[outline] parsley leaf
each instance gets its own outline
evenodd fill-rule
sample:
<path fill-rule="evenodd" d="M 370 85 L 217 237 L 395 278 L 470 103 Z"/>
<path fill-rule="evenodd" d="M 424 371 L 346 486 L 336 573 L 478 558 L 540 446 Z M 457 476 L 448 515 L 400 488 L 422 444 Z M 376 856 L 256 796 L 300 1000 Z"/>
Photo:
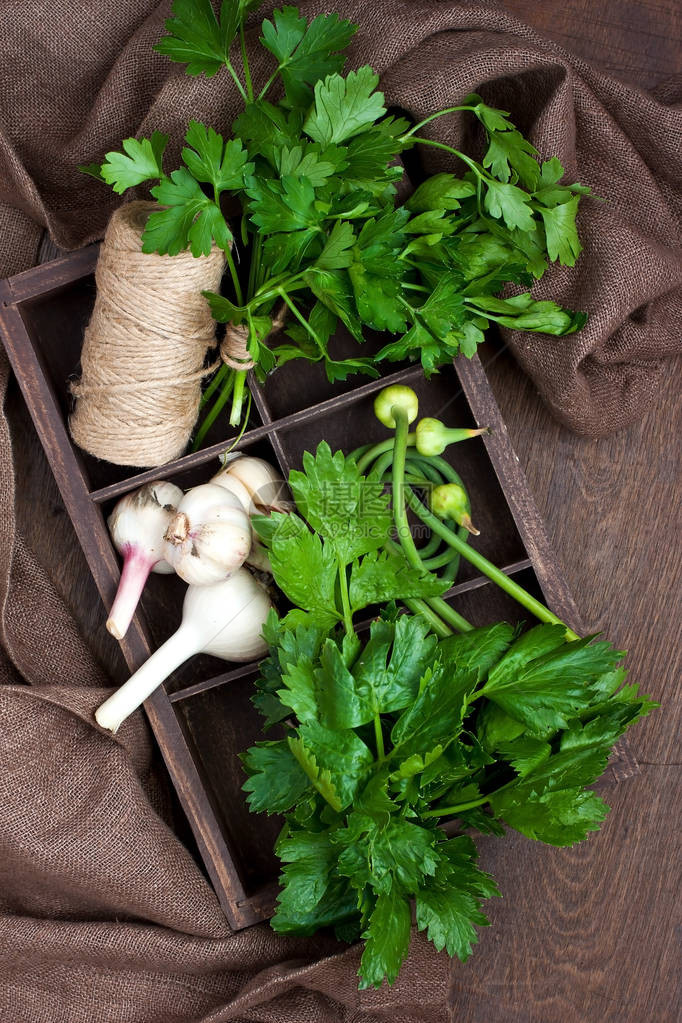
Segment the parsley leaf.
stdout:
<path fill-rule="evenodd" d="M 483 159 L 483 166 L 489 169 L 501 182 L 508 182 L 515 171 L 524 185 L 532 191 L 537 186 L 540 174 L 540 169 L 534 157 L 538 155 L 534 146 L 515 129 L 511 128 L 504 131 L 490 131 L 489 147 Z"/>
<path fill-rule="evenodd" d="M 551 301 L 535 301 L 529 292 L 506 299 L 500 299 L 485 295 L 467 295 L 465 299 L 466 303 L 500 325 L 519 330 L 544 333 L 560 336 L 572 333 L 580 329 L 585 323 L 587 318 L 584 313 L 574 313 L 559 306 Z"/>
<path fill-rule="evenodd" d="M 262 27 L 263 33 L 261 42 L 276 58 L 288 100 L 292 105 L 305 106 L 309 104 L 311 96 L 309 87 L 329 75 L 342 69 L 346 58 L 339 52 L 347 47 L 358 27 L 346 20 L 341 20 L 337 14 L 319 15 L 308 24 L 295 7 L 288 6 L 274 12 L 273 21 L 264 20 Z"/>
<path fill-rule="evenodd" d="M 273 573 L 277 583 L 293 603 L 311 613 L 310 621 L 322 627 L 329 627 L 340 617 L 336 609 L 335 587 L 338 568 L 333 549 L 321 541 L 320 536 L 310 531 L 299 517 L 292 513 L 272 513 L 269 517 L 253 516 L 251 521 L 254 529 L 267 546 Z"/>
<path fill-rule="evenodd" d="M 558 260 L 564 266 L 574 266 L 582 250 L 582 246 L 578 237 L 576 225 L 576 218 L 579 196 L 575 196 L 564 203 L 557 205 L 552 208 L 540 207 L 540 211 L 544 224 L 547 242 L 547 251 L 550 259 L 554 261 Z"/>
<path fill-rule="evenodd" d="M 322 535 L 344 565 L 367 553 L 382 547 L 392 528 L 392 520 L 388 508 L 388 499 L 383 493 L 383 486 L 380 481 L 361 475 L 353 461 L 347 460 L 341 452 L 332 453 L 327 442 L 320 442 L 314 456 L 307 451 L 303 457 L 303 472 L 292 471 L 288 480 L 299 509 L 313 528 Z"/>
<path fill-rule="evenodd" d="M 249 198 L 248 208 L 252 221 L 260 233 L 279 232 L 293 232 L 308 228 L 316 229 L 321 217 L 315 208 L 315 192 L 311 182 L 307 178 L 286 175 L 279 181 L 274 181 L 252 177 L 248 179 L 245 190 Z"/>
<path fill-rule="evenodd" d="M 510 183 L 499 182 L 491 178 L 485 180 L 486 190 L 484 201 L 484 206 L 491 216 L 497 219 L 502 219 L 508 228 L 513 229 L 517 228 L 523 232 L 530 231 L 535 227 L 530 202 L 530 196 L 521 189 Z"/>
<path fill-rule="evenodd" d="M 366 942 L 358 973 L 360 979 L 359 989 L 365 989 L 371 986 L 380 987 L 385 977 L 391 984 L 396 978 L 400 968 L 408 953 L 410 936 L 411 916 L 408 899 L 397 889 L 392 889 L 387 893 L 379 895 L 367 926 L 361 935 Z"/>
<path fill-rule="evenodd" d="M 239 139 L 232 139 L 225 142 L 221 135 L 198 121 L 191 121 L 185 137 L 188 146 L 182 150 L 182 158 L 189 171 L 198 182 L 211 183 L 217 196 L 225 189 L 237 190 L 244 186 L 245 178 L 253 172 L 253 165 L 248 163 L 248 155 Z"/>
<path fill-rule="evenodd" d="M 355 72 L 351 72 L 344 78 L 337 74 L 327 76 L 323 82 L 318 82 L 315 87 L 315 98 L 313 108 L 304 122 L 303 129 L 310 138 L 323 144 L 338 143 L 351 138 L 382 117 L 386 112 L 383 93 L 375 91 L 380 77 L 368 66 L 364 66 Z"/>
<path fill-rule="evenodd" d="M 174 255 L 189 247 L 195 257 L 209 254 L 214 240 L 222 249 L 228 249 L 232 239 L 232 235 L 220 210 L 213 201 L 204 194 L 198 183 L 186 168 L 179 168 L 151 190 L 152 194 L 165 209 L 150 213 L 142 236 L 143 242 L 142 251 Z"/>
<path fill-rule="evenodd" d="M 518 640 L 490 673 L 482 693 L 510 716 L 523 723 L 532 730 L 542 732 L 548 728 L 554 730 L 567 727 L 569 717 L 590 703 L 593 693 L 589 683 L 603 673 L 613 669 L 624 654 L 605 642 L 592 643 L 593 636 L 570 643 L 563 642 L 563 626 L 544 625 L 535 627 Z M 548 650 L 548 644 L 556 638 L 560 642 Z"/>
<path fill-rule="evenodd" d="M 312 784 L 335 811 L 340 811 L 351 803 L 374 758 L 370 750 L 353 730 L 330 730 L 316 721 L 309 721 L 298 728 L 298 738 L 288 738 L 289 747 Z"/>
<path fill-rule="evenodd" d="M 388 552 L 377 553 L 373 552 L 368 554 L 353 566 L 350 581 L 350 601 L 352 609 L 357 610 L 372 604 L 385 603 L 393 599 L 427 597 L 440 595 L 448 589 L 449 583 L 430 573 L 421 574 L 405 563 L 404 559 Z"/>
<path fill-rule="evenodd" d="M 131 137 L 122 142 L 124 153 L 108 152 L 100 170 L 102 180 L 111 185 L 114 192 L 121 194 L 129 188 L 163 176 L 162 158 L 170 136 L 154 131 L 150 139 L 137 140 Z"/>
<path fill-rule="evenodd" d="M 168 33 L 152 48 L 175 62 L 187 64 L 187 74 L 193 76 L 203 73 L 209 78 L 215 75 L 221 66 L 229 62 L 229 49 L 241 22 L 248 13 L 260 6 L 260 0 L 223 0 L 220 11 L 220 20 L 216 18 L 210 0 L 173 0 L 171 9 L 173 17 L 164 23 Z"/>
<path fill-rule="evenodd" d="M 243 761 L 249 776 L 243 787 L 249 795 L 247 801 L 251 810 L 255 812 L 282 813 L 292 808 L 310 786 L 309 780 L 298 763 L 285 740 L 269 742 L 260 742 L 250 748 L 244 756 Z"/>
<path fill-rule="evenodd" d="M 445 948 L 450 956 L 457 956 L 462 962 L 466 961 L 478 939 L 474 925 L 485 926 L 490 922 L 480 911 L 480 899 L 500 894 L 490 876 L 480 871 L 475 865 L 477 857 L 476 849 L 470 838 L 463 836 L 439 844 L 438 851 L 445 856 L 439 865 L 434 879 L 418 891 L 416 901 L 416 916 L 418 929 L 424 930 L 438 951 Z"/>

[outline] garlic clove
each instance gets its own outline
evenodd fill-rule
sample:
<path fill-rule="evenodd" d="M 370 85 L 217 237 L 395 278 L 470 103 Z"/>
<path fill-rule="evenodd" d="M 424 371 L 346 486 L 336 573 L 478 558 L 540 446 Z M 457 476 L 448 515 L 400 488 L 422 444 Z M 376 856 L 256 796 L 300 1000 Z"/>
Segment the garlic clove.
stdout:
<path fill-rule="evenodd" d="M 164 539 L 164 557 L 182 579 L 190 585 L 210 585 L 227 578 L 243 564 L 251 551 L 252 537 L 249 519 L 238 497 L 221 487 L 210 483 L 193 488 L 184 495 L 167 527 Z"/>
<path fill-rule="evenodd" d="M 247 662 L 263 655 L 268 648 L 261 632 L 272 606 L 265 590 L 246 569 L 239 569 L 232 577 L 210 586 L 189 587 L 184 600 L 181 626 L 135 673 L 131 678 L 98 708 L 94 716 L 101 727 L 116 732 L 124 720 L 137 709 L 170 674 L 190 657 L 201 652 L 235 662 Z"/>
<path fill-rule="evenodd" d="M 114 545 L 123 558 L 123 567 L 117 593 L 107 621 L 107 630 L 118 639 L 124 638 L 150 572 L 168 573 L 174 570 L 163 558 L 163 537 L 177 505 L 183 496 L 181 489 L 167 481 L 154 481 L 119 499 L 107 522 Z"/>
<path fill-rule="evenodd" d="M 234 475 L 227 473 L 219 473 L 211 479 L 210 485 L 217 485 L 236 496 L 245 512 L 249 515 L 259 514 L 259 510 L 254 503 L 249 492 L 242 482 Z"/>
<path fill-rule="evenodd" d="M 210 482 L 224 485 L 224 479 L 231 477 L 237 479 L 246 489 L 257 512 L 270 511 L 288 511 L 291 505 L 286 483 L 277 470 L 265 460 L 255 457 L 243 455 L 239 453 L 233 453 L 222 456 L 223 466 Z"/>

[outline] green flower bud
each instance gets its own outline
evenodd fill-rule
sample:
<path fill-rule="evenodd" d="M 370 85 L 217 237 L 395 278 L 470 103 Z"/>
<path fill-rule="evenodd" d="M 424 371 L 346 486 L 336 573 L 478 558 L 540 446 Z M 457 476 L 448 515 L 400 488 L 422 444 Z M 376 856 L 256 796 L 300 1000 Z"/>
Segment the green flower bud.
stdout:
<path fill-rule="evenodd" d="M 448 445 L 454 443 L 490 432 L 489 428 L 474 429 L 458 428 L 448 428 L 439 420 L 427 417 L 419 421 L 416 428 L 416 449 L 419 454 L 429 457 L 442 454 Z"/>
<path fill-rule="evenodd" d="M 461 525 L 474 535 L 480 535 L 479 531 L 474 527 L 470 517 L 470 505 L 468 497 L 463 487 L 456 483 L 449 483 L 435 487 L 430 496 L 431 509 L 435 515 L 442 519 L 451 519 Z"/>
<path fill-rule="evenodd" d="M 418 413 L 418 397 L 412 388 L 402 385 L 391 385 L 380 391 L 374 400 L 374 411 L 376 416 L 382 424 L 389 428 L 395 428 L 396 424 L 393 414 L 393 407 L 403 408 L 407 416 L 408 423 L 412 423 L 417 417 Z"/>

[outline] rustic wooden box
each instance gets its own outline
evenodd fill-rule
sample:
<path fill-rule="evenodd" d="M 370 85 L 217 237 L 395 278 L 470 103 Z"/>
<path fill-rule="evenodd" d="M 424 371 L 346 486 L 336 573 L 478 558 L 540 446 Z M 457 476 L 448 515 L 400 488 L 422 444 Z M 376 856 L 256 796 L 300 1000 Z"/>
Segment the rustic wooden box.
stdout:
<path fill-rule="evenodd" d="M 470 488 L 474 519 L 483 534 L 473 541 L 479 550 L 547 602 L 553 610 L 576 629 L 581 628 L 576 609 L 553 554 L 479 359 L 461 359 L 426 383 L 418 366 L 399 368 L 376 381 L 330 385 L 319 368 L 299 361 L 282 368 L 262 387 L 252 379 L 253 406 L 250 424 L 237 447 L 279 463 L 284 474 L 300 464 L 302 452 L 325 438 L 333 448 L 349 449 L 387 436 L 371 412 L 373 395 L 388 382 L 408 382 L 420 395 L 420 415 L 441 415 L 450 426 L 491 426 L 492 435 L 450 448 L 448 456 Z M 68 379 L 77 372 L 83 333 L 95 299 L 94 270 L 99 247 L 90 247 L 0 282 L 0 333 L 105 607 L 111 606 L 119 580 L 119 560 L 111 543 L 105 519 L 118 497 L 146 481 L 164 477 L 185 488 L 206 480 L 217 468 L 216 456 L 230 444 L 215 426 L 211 446 L 154 470 L 136 471 L 110 465 L 88 456 L 72 444 L 66 425 L 70 406 Z M 199 656 L 181 667 L 144 706 L 206 867 L 231 927 L 240 929 L 267 917 L 272 911 L 277 888 L 277 866 L 272 849 L 279 821 L 248 812 L 241 788 L 244 779 L 238 755 L 260 736 L 260 720 L 249 701 L 257 665 L 232 666 L 212 658 Z M 135 670 L 178 625 L 185 586 L 176 577 L 152 576 L 134 620 L 121 646 L 129 670 Z M 519 607 L 465 563 L 447 599 L 477 625 L 505 617 L 513 622 L 525 616 Z M 125 681 L 120 667 L 110 665 L 117 683 Z"/>

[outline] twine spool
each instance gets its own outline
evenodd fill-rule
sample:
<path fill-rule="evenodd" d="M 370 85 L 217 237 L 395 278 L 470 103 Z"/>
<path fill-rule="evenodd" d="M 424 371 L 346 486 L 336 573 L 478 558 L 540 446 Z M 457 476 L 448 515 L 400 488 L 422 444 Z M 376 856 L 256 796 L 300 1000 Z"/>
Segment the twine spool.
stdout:
<path fill-rule="evenodd" d="M 224 267 L 224 253 L 215 246 L 209 256 L 194 258 L 188 250 L 172 257 L 141 253 L 141 235 L 150 212 L 157 208 L 153 203 L 136 201 L 120 207 L 110 219 L 96 269 L 97 296 L 91 320 L 86 330 L 81 357 L 82 376 L 71 388 L 77 402 L 69 423 L 73 441 L 91 454 L 121 466 L 154 467 L 183 455 L 198 415 L 202 378 L 216 367 L 204 368 L 207 349 L 215 345 L 215 326 L 202 290 L 218 291 Z"/>

